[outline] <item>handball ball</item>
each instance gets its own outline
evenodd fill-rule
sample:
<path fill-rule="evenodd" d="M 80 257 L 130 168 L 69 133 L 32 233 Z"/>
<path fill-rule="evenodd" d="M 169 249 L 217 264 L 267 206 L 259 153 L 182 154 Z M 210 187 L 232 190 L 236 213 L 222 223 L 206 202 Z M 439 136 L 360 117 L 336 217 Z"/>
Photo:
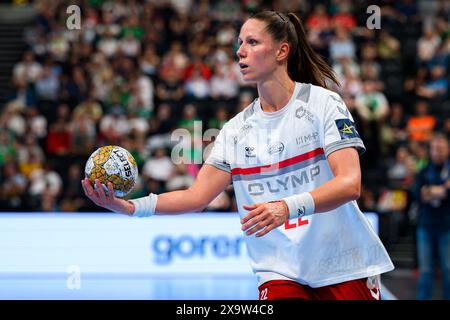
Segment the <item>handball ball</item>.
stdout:
<path fill-rule="evenodd" d="M 85 168 L 85 175 L 94 186 L 96 188 L 94 183 L 95 179 L 98 179 L 102 185 L 106 193 L 108 192 L 107 187 L 107 181 L 112 182 L 114 193 L 116 197 L 123 197 L 129 193 L 134 187 L 138 174 L 138 170 L 136 162 L 132 155 L 124 148 L 117 146 L 103 146 L 92 153 L 87 162 Z"/>

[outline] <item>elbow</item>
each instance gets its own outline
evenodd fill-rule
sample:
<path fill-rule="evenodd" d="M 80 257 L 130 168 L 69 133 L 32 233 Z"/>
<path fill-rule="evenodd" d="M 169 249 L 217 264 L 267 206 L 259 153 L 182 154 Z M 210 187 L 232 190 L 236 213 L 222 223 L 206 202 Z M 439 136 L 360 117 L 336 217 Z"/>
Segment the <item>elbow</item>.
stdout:
<path fill-rule="evenodd" d="M 359 199 L 361 195 L 361 183 L 359 182 L 357 183 L 352 183 L 351 187 L 349 189 L 349 197 L 351 201 L 355 201 Z"/>
<path fill-rule="evenodd" d="M 352 201 L 357 200 L 360 198 L 361 192 L 361 180 L 355 177 L 343 177 L 341 184 L 342 188 L 342 193 L 348 201 Z"/>

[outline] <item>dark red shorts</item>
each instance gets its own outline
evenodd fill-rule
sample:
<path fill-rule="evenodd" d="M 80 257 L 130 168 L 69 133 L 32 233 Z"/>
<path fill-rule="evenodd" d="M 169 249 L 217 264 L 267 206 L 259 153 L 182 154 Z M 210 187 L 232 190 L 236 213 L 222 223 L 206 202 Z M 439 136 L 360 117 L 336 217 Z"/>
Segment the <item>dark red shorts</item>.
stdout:
<path fill-rule="evenodd" d="M 373 277 L 370 278 L 358 279 L 327 286 L 315 288 L 300 284 L 296 282 L 287 280 L 273 280 L 262 284 L 259 288 L 259 300 L 295 299 L 312 300 L 380 300 L 380 293 L 378 283 Z"/>

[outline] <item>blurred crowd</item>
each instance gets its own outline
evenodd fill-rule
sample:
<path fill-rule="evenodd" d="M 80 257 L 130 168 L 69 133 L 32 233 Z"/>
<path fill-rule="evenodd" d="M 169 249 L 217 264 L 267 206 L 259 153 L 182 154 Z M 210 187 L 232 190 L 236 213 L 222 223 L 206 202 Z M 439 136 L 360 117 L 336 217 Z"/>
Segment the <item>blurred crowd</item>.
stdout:
<path fill-rule="evenodd" d="M 333 67 L 342 85 L 334 88 L 344 99 L 354 118 L 367 149 L 361 160 L 363 172 L 363 191 L 359 203 L 362 210 L 391 213 L 405 226 L 414 220 L 414 207 L 410 192 L 417 172 L 429 163 L 428 142 L 434 131 L 450 134 L 450 104 L 448 99 L 450 55 L 450 1 L 370 1 L 328 0 L 324 1 L 202 0 L 109 1 L 97 0 L 73 1 L 33 1 L 37 16 L 34 23 L 23 33 L 28 48 L 12 70 L 10 92 L 0 111 L 0 207 L 2 211 L 90 211 L 99 210 L 83 196 L 80 181 L 84 176 L 84 166 L 89 155 L 101 145 L 121 145 L 132 153 L 139 165 L 139 182 L 130 197 L 185 188 L 191 185 L 201 165 L 204 151 L 210 142 L 202 136 L 210 128 L 220 129 L 225 122 L 249 104 L 256 96 L 255 87 L 243 83 L 236 60 L 237 38 L 241 24 L 254 12 L 265 9 L 298 13 L 305 25 L 310 43 Z M 177 142 L 171 134 L 180 127 L 191 134 L 192 140 L 185 146 L 184 163 L 174 163 L 171 156 Z M 209 205 L 207 211 L 236 211 L 232 185 Z M 81 7 L 81 29 L 68 30 L 66 9 L 72 3 Z M 380 29 L 368 28 L 367 6 L 376 3 L 381 9 Z"/>

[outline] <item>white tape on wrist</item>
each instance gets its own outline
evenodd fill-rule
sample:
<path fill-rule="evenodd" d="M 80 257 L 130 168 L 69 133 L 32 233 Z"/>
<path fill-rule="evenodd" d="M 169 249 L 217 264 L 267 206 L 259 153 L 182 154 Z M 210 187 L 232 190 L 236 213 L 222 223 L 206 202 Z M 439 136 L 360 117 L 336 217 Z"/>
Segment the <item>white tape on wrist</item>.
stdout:
<path fill-rule="evenodd" d="M 314 200 L 309 192 L 305 192 L 298 195 L 294 195 L 283 199 L 286 203 L 288 207 L 289 211 L 289 219 L 293 219 L 314 214 L 315 206 Z"/>
<path fill-rule="evenodd" d="M 148 196 L 135 199 L 129 201 L 133 202 L 135 209 L 133 215 L 133 217 L 147 217 L 151 216 L 155 214 L 157 199 L 157 195 L 152 193 L 148 195 Z"/>

